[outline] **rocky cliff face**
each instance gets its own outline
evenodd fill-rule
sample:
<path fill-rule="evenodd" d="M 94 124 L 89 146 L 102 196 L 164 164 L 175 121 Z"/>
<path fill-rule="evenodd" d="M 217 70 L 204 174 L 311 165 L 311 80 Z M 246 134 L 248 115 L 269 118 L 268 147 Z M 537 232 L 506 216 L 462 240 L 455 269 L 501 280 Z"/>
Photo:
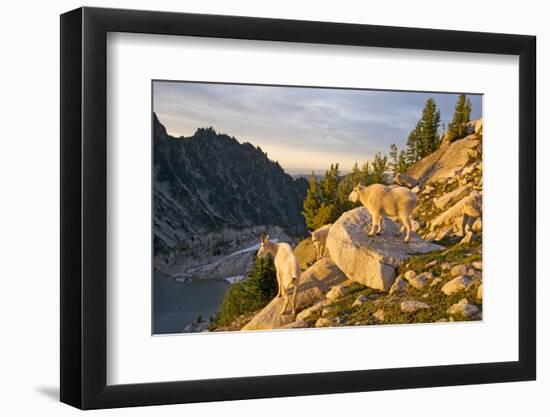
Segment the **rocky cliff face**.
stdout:
<path fill-rule="evenodd" d="M 307 180 L 295 180 L 284 172 L 277 162 L 271 161 L 261 149 L 248 143 L 239 143 L 235 138 L 216 133 L 213 129 L 198 129 L 193 136 L 185 138 L 175 138 L 168 135 L 165 129 L 154 114 L 154 245 L 156 254 L 166 251 L 192 236 L 230 228 L 239 229 L 263 225 L 278 225 L 290 234 L 298 235 L 307 232 L 304 220 L 300 213 L 307 188 Z"/>

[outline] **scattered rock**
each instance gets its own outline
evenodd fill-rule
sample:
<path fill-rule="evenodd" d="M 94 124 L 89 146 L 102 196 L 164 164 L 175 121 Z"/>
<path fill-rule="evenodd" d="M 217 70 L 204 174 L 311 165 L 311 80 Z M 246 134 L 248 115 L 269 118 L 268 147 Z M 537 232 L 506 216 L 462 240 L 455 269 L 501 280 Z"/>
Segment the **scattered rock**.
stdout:
<path fill-rule="evenodd" d="M 455 203 L 466 196 L 472 192 L 472 187 L 468 185 L 460 187 L 453 191 L 447 193 L 438 198 L 435 198 L 433 201 L 435 207 L 441 210 L 450 204 L 454 204 Z"/>
<path fill-rule="evenodd" d="M 482 300 L 483 296 L 483 286 L 484 285 L 480 284 L 477 291 L 477 298 L 478 300 Z"/>
<path fill-rule="evenodd" d="M 435 239 L 437 235 L 435 232 L 428 232 L 424 237 L 425 240 L 430 242 L 434 240 L 436 240 Z"/>
<path fill-rule="evenodd" d="M 476 261 L 472 262 L 472 266 L 477 270 L 480 271 L 482 270 L 482 262 L 480 261 Z"/>
<path fill-rule="evenodd" d="M 414 254 L 421 254 L 443 249 L 443 247 L 425 241 L 413 232 L 409 243 L 405 243 L 402 237 L 395 236 L 400 228 L 388 218 L 383 218 L 383 232 L 377 236 L 369 237 L 368 233 L 372 223 L 370 214 L 365 207 L 360 207 L 344 213 L 331 227 L 327 239 L 327 246 L 332 259 L 337 266 L 352 280 L 372 288 L 388 292 L 396 278 L 395 268 Z"/>
<path fill-rule="evenodd" d="M 437 322 L 448 322 L 450 321 L 446 318 L 442 318 L 436 321 Z"/>
<path fill-rule="evenodd" d="M 404 278 L 408 281 L 412 280 L 416 275 L 416 272 L 412 270 L 409 270 L 404 273 Z"/>
<path fill-rule="evenodd" d="M 474 222 L 472 226 L 472 230 L 476 233 L 481 233 L 482 231 L 482 220 L 481 218 L 477 218 Z"/>
<path fill-rule="evenodd" d="M 461 275 L 466 275 L 468 271 L 469 266 L 465 264 L 460 264 L 453 266 L 450 271 L 451 275 L 454 277 Z"/>
<path fill-rule="evenodd" d="M 468 231 L 464 237 L 460 242 L 462 244 L 468 244 L 472 242 L 475 237 L 474 233 L 472 231 Z"/>
<path fill-rule="evenodd" d="M 443 271 L 449 270 L 451 268 L 451 264 L 448 262 L 443 262 L 440 266 Z"/>
<path fill-rule="evenodd" d="M 442 240 L 447 237 L 451 236 L 454 231 L 454 227 L 450 226 L 449 226 L 442 229 L 437 234 L 435 238 L 435 240 Z"/>
<path fill-rule="evenodd" d="M 404 295 L 407 291 L 408 287 L 408 283 L 403 277 L 399 276 L 394 283 L 390 289 L 389 292 L 390 295 Z"/>
<path fill-rule="evenodd" d="M 380 322 L 384 322 L 385 318 L 385 315 L 384 310 L 380 309 L 377 310 L 377 311 L 373 313 L 372 317 L 378 321 Z"/>
<path fill-rule="evenodd" d="M 462 176 L 467 176 L 473 173 L 476 168 L 475 165 L 471 165 L 464 167 L 461 173 Z"/>
<path fill-rule="evenodd" d="M 414 313 L 422 309 L 428 309 L 432 307 L 428 304 L 424 302 L 413 300 L 406 300 L 408 301 L 403 301 L 400 305 L 401 309 L 403 312 Z"/>
<path fill-rule="evenodd" d="M 430 287 L 434 287 L 438 285 L 442 282 L 442 278 L 438 277 L 436 278 L 431 282 Z"/>
<path fill-rule="evenodd" d="M 414 278 L 408 281 L 410 285 L 417 289 L 421 289 L 422 288 L 427 284 L 428 280 L 434 279 L 433 278 L 433 274 L 430 272 L 424 272 L 414 277 Z"/>
<path fill-rule="evenodd" d="M 432 260 L 432 261 L 426 264 L 427 269 L 428 268 L 436 265 L 437 264 L 437 260 Z"/>
<path fill-rule="evenodd" d="M 349 289 L 349 284 L 343 283 L 332 287 L 326 295 L 327 298 L 331 300 L 335 300 L 344 296 L 348 293 Z"/>
<path fill-rule="evenodd" d="M 441 290 L 444 294 L 448 296 L 463 290 L 467 287 L 471 279 L 465 275 L 461 275 L 444 284 Z"/>
<path fill-rule="evenodd" d="M 426 195 L 426 194 L 430 194 L 435 188 L 433 186 L 429 185 L 427 185 L 424 189 L 421 194 Z"/>
<path fill-rule="evenodd" d="M 319 328 L 324 327 L 330 327 L 334 325 L 335 323 L 335 321 L 331 319 L 327 318 L 320 318 L 316 321 L 315 326 L 315 327 Z"/>
<path fill-rule="evenodd" d="M 337 309 L 335 306 L 326 306 L 322 311 L 322 317 L 326 317 L 333 316 Z"/>
<path fill-rule="evenodd" d="M 359 296 L 358 296 L 352 305 L 352 307 L 360 306 L 368 302 L 369 301 L 369 297 L 365 295 L 361 295 Z"/>
<path fill-rule="evenodd" d="M 441 227 L 447 225 L 453 225 L 457 218 L 463 217 L 464 215 L 468 216 L 468 219 L 472 221 L 476 218 L 481 216 L 481 194 L 474 190 L 471 194 L 463 198 L 451 207 L 437 216 L 436 218 L 430 221 L 430 230 L 435 231 Z"/>
<path fill-rule="evenodd" d="M 470 304 L 466 298 L 463 298 L 462 300 L 448 308 L 447 313 L 451 315 L 457 315 L 469 318 L 476 317 L 480 317 L 481 311 L 476 305 Z"/>
<path fill-rule="evenodd" d="M 414 188 L 417 184 L 418 183 L 416 179 L 412 177 L 402 173 L 399 173 L 394 177 L 393 182 L 398 185 L 403 186 L 410 188 Z"/>
<path fill-rule="evenodd" d="M 289 323 L 280 327 L 280 328 L 287 329 L 302 328 L 306 328 L 308 327 L 308 323 L 306 321 L 300 320 L 296 320 L 296 321 Z"/>
<path fill-rule="evenodd" d="M 297 321 L 306 321 L 310 319 L 314 316 L 320 311 L 324 308 L 332 303 L 332 301 L 327 299 L 318 302 L 312 306 L 308 308 L 303 310 L 299 313 L 298 312 L 297 317 L 296 316 Z"/>

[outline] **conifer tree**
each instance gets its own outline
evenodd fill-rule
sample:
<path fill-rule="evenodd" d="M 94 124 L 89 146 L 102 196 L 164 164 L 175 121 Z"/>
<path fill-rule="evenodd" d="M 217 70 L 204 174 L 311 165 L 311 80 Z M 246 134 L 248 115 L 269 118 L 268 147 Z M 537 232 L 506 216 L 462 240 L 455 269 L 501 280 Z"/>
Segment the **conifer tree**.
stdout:
<path fill-rule="evenodd" d="M 406 156 L 406 152 L 402 149 L 399 153 L 398 159 L 397 160 L 397 164 L 396 173 L 402 173 L 406 171 L 409 165 L 408 164 Z"/>
<path fill-rule="evenodd" d="M 421 126 L 421 138 L 418 145 L 418 155 L 420 159 L 435 151 L 439 147 L 440 143 L 439 126 L 440 128 L 440 113 L 435 102 L 431 97 L 427 101 L 422 113 Z"/>
<path fill-rule="evenodd" d="M 277 292 L 277 284 L 275 268 L 272 258 L 269 255 L 264 258 L 256 258 L 255 262 L 252 269 L 247 278 L 243 283 L 246 290 L 257 297 L 262 302 L 271 300 Z"/>
<path fill-rule="evenodd" d="M 311 229 L 315 229 L 315 220 L 314 220 L 318 210 L 321 205 L 321 197 L 320 188 L 317 180 L 313 171 L 309 180 L 309 188 L 305 199 L 304 200 L 302 213 L 306 221 L 306 225 Z"/>
<path fill-rule="evenodd" d="M 368 161 L 365 161 L 361 168 L 361 170 L 358 183 L 362 185 L 367 186 L 373 183 L 372 180 L 372 172 L 371 167 Z"/>
<path fill-rule="evenodd" d="M 418 161 L 421 157 L 420 156 L 420 144 L 422 132 L 422 122 L 418 121 L 414 129 L 410 133 L 407 140 L 407 149 L 406 153 L 407 163 L 411 165 Z"/>
<path fill-rule="evenodd" d="M 457 100 L 455 107 L 455 111 L 451 122 L 448 128 L 448 136 L 451 141 L 458 138 L 465 136 L 465 125 L 470 121 L 471 105 L 469 98 L 467 98 L 465 94 L 460 94 Z"/>
<path fill-rule="evenodd" d="M 268 256 L 262 259 L 256 257 L 252 270 L 244 281 L 233 284 L 226 293 L 221 304 L 219 312 L 216 316 L 212 318 L 212 323 L 214 327 L 228 325 L 241 315 L 247 313 L 255 311 L 267 305 L 277 292 L 277 284 L 276 273 L 272 257 Z"/>
<path fill-rule="evenodd" d="M 372 164 L 372 183 L 387 184 L 387 178 L 386 173 L 388 169 L 388 159 L 387 155 L 382 155 L 381 153 L 377 153 L 374 157 Z"/>
<path fill-rule="evenodd" d="M 337 193 L 337 189 L 339 181 L 339 164 L 338 163 L 334 164 L 331 164 L 329 169 L 325 173 L 323 181 L 321 185 L 321 192 L 323 200 L 322 201 L 326 204 L 334 204 L 336 201 Z"/>

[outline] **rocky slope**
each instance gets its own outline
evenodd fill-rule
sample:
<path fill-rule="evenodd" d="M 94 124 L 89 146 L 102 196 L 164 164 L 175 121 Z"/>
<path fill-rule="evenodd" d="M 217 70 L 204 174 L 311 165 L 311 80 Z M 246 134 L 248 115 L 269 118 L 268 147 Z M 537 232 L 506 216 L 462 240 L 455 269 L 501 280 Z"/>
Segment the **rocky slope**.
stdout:
<path fill-rule="evenodd" d="M 296 235 L 305 234 L 306 228 L 304 220 L 300 213 L 307 188 L 307 181 L 303 179 L 295 180 L 284 172 L 277 162 L 271 161 L 261 149 L 248 143 L 239 143 L 235 138 L 216 133 L 213 129 L 198 129 L 192 137 L 175 138 L 168 135 L 165 128 L 154 115 L 153 127 L 154 141 L 154 240 L 155 254 L 166 252 L 193 236 L 228 229 L 242 229 L 261 225 L 265 226 L 280 225 L 287 233 Z"/>
<path fill-rule="evenodd" d="M 365 208 L 358 208 L 345 213 L 332 225 L 327 242 L 329 256 L 317 261 L 310 238 L 300 242 L 295 251 L 303 271 L 297 297 L 297 317 L 290 317 L 289 313 L 279 315 L 282 298 L 273 299 L 264 309 L 242 319 L 233 329 L 251 330 L 383 324 L 416 323 L 477 320 L 482 318 L 482 187 L 482 120 L 471 123 L 470 135 L 451 142 L 446 139 L 437 151 L 410 167 L 405 178 L 420 198 L 415 214 L 414 228 L 416 232 L 408 245 L 394 235 L 398 228 L 390 219 L 384 219 L 385 232 L 379 236 L 367 237 L 371 219 Z"/>

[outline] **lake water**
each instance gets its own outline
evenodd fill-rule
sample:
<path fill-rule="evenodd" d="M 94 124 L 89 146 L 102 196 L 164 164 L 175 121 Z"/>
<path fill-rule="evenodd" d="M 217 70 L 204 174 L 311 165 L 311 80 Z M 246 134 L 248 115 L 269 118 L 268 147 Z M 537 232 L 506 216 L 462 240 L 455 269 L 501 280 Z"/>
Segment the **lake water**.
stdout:
<path fill-rule="evenodd" d="M 183 283 L 171 278 L 159 271 L 154 271 L 154 314 L 153 318 L 154 334 L 181 333 L 186 326 L 194 321 L 200 316 L 205 320 L 217 313 L 224 295 L 231 285 L 226 280 L 200 280 Z"/>

